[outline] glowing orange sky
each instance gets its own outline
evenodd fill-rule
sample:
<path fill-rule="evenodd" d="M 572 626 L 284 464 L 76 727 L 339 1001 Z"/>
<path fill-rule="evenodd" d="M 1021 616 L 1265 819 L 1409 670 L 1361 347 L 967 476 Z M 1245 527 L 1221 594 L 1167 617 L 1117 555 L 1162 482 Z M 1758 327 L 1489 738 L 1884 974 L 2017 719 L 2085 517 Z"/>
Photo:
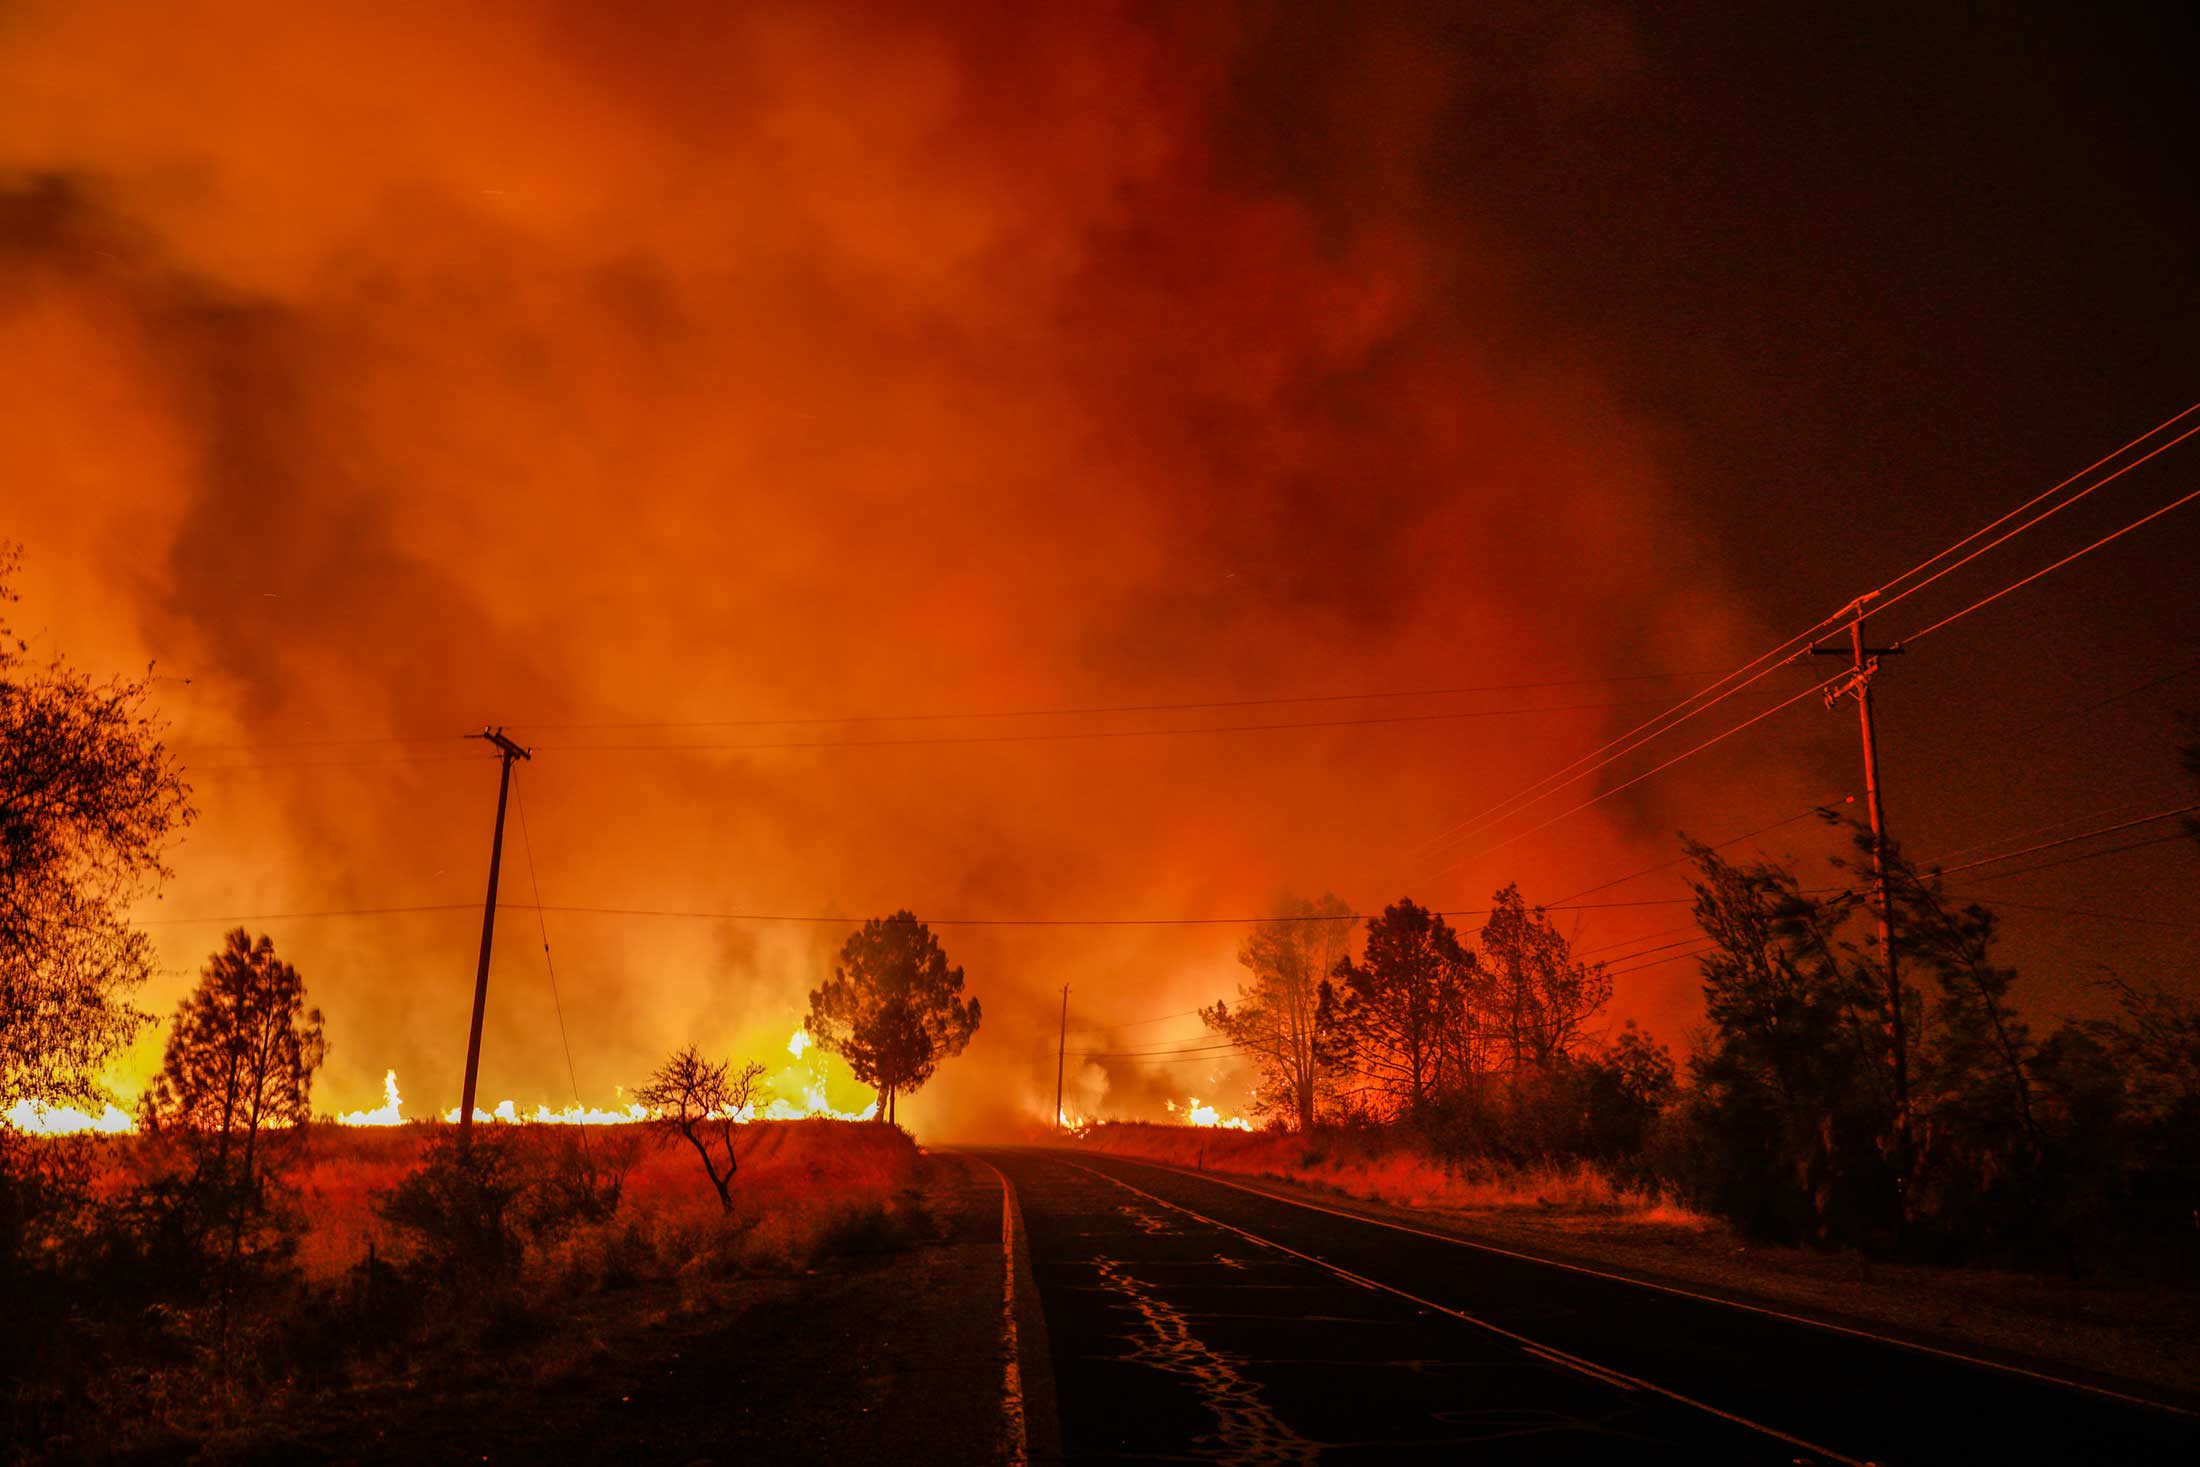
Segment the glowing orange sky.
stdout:
<path fill-rule="evenodd" d="M 1171 916 L 1261 912 L 1285 889 L 1473 907 L 1508 878 L 1545 900 L 1669 856 L 1675 824 L 1716 840 L 1843 790 L 1762 749 L 1662 781 L 1494 857 L 1446 870 L 1413 854 L 1428 837 L 1644 715 L 1666 682 L 1224 713 L 669 730 L 616 724 L 1151 703 L 1522 682 L 1730 665 L 1777 634 L 1730 595 L 1657 426 L 1628 409 L 1579 338 L 1543 335 L 1502 221 L 1422 182 L 1464 75 L 1403 33 L 1339 33 L 1319 66 L 1261 71 L 1258 26 L 1202 12 L 1153 27 L 1091 9 L 879 15 L 820 5 L 701 7 L 635 20 L 619 7 L 295 7 L 17 7 L 0 44 L 0 474 L 27 557 L 21 630 L 98 669 L 157 662 L 202 809 L 160 917 L 479 901 L 495 762 L 452 736 L 494 720 L 539 749 L 521 784 L 545 901 L 634 908 L 860 916 Z M 583 1098 L 599 1104 L 676 1044 L 776 1049 L 844 934 L 834 927 L 551 915 L 549 924 Z M 954 1130 L 1049 1104 L 1058 986 L 1083 1025 L 1172 1013 L 1232 990 L 1236 928 L 942 929 L 987 1015 L 973 1047 L 906 1108 L 919 1127 Z M 386 1067 L 437 1109 L 455 1103 L 479 918 L 462 912 L 265 923 L 329 1018 L 322 1109 L 375 1104 Z M 531 913 L 502 917 L 481 1094 L 558 1104 L 570 1097 Z M 1531 701 L 1631 705 L 1542 715 L 1178 737 L 664 753 L 619 746 L 1125 729 L 1503 707 Z M 1622 978 L 1615 1009 L 1679 1040 L 1696 980 L 1683 964 Z M 1107 1105 L 1135 1112 L 1216 1084 L 1206 1066 L 1112 1067 Z M 155 927 L 168 978 L 145 1002 L 165 1013 L 220 925 Z M 1554 60 L 1553 86 L 1594 85 L 1609 37 Z M 1661 909 L 1582 921 L 1584 943 L 1681 920 Z M 504 894 L 532 899 L 515 829 Z M 1123 1035 L 1139 1043 L 1197 1032 L 1184 1020 Z"/>

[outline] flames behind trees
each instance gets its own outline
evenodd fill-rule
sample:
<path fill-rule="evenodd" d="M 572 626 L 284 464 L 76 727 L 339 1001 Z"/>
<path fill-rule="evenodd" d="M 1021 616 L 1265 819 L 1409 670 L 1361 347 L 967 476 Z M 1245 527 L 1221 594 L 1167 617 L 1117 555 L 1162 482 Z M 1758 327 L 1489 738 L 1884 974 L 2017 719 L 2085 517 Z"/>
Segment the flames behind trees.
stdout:
<path fill-rule="evenodd" d="M 936 936 L 905 909 L 885 919 L 872 919 L 846 941 L 830 979 L 812 993 L 805 1029 L 820 1046 L 845 1058 L 858 1079 L 880 1091 L 879 1120 L 895 1123 L 897 1097 L 920 1089 L 943 1060 L 961 1053 L 978 1027 L 982 1015 L 977 998 L 962 998 L 963 970 L 950 966 Z"/>
<path fill-rule="evenodd" d="M 1238 960 L 1252 975 L 1250 983 L 1240 985 L 1236 1008 L 1223 999 L 1199 1012 L 1207 1028 L 1239 1046 L 1258 1066 L 1257 1111 L 1289 1119 L 1302 1131 L 1312 1128 L 1326 1075 L 1320 1061 L 1317 1027 L 1321 987 L 1349 951 L 1355 925 L 1348 905 L 1331 893 L 1315 901 L 1287 896 L 1278 904 L 1278 919 L 1257 924 L 1240 946 Z"/>
<path fill-rule="evenodd" d="M 723 1209 L 732 1212 L 732 1186 L 738 1163 L 735 1147 L 735 1125 L 755 1107 L 758 1083 L 765 1072 L 764 1066 L 751 1060 L 735 1070 L 727 1062 L 708 1060 L 691 1044 L 669 1057 L 637 1092 L 637 1102 L 651 1113 L 648 1123 L 667 1142 L 683 1142 L 693 1149 Z"/>
<path fill-rule="evenodd" d="M 149 678 L 95 680 L 59 659 L 34 666 L 6 620 L 20 548 L 0 541 L 0 1113 L 26 1129 L 51 1130 L 66 1111 L 95 1122 L 109 1098 L 99 1089 L 100 1072 L 148 1021 L 129 1001 L 153 974 L 153 946 L 128 920 L 129 906 L 168 877 L 163 850 L 194 818 L 189 792 L 151 704 Z"/>

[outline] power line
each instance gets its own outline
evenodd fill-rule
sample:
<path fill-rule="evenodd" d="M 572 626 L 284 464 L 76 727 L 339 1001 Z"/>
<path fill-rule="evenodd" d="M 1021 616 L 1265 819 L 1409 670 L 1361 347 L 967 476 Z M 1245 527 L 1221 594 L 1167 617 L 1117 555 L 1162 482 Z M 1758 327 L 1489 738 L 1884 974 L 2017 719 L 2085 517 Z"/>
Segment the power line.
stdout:
<path fill-rule="evenodd" d="M 1672 953 L 1666 956 L 1620 968 L 1606 970 L 1608 978 L 1622 976 L 1674 962 L 1702 956 L 1716 949 L 1716 942 L 1702 946 L 1694 947 L 1688 951 Z"/>
<path fill-rule="evenodd" d="M 1515 844 L 1582 810 L 1599 803 L 1707 749 L 1810 696 L 1821 693 L 1839 678 L 1830 678 L 1806 688 L 1676 755 L 1529 828 L 1447 864 L 1447 870 Z"/>
<path fill-rule="evenodd" d="M 1955 544 L 1921 562 L 1883 584 L 1879 589 L 1882 593 L 1902 581 L 1960 549 L 1964 546 L 1999 527 L 2000 525 L 2021 514 L 2098 468 L 2178 423 L 2196 412 L 2200 412 L 2200 403 L 2195 403 L 2137 436 L 2097 459 L 2092 463 L 2077 471 L 2062 481 L 2014 508 Z M 1970 557 L 1966 557 L 1965 561 L 1958 562 L 1958 566 L 1947 568 L 1951 570 L 1976 558 L 1976 553 Z M 2036 518 L 2019 527 L 2021 530 L 2039 522 Z M 2179 441 L 2190 433 L 2161 447 L 2174 446 L 2174 442 Z M 2163 449 L 2159 448 L 2146 456 L 2150 458 Z M 2001 540 L 1995 540 L 1995 546 L 2001 543 L 2008 537 L 2004 536 Z M 1993 548 L 1992 544 L 1978 552 Z M 2144 458 L 2138 462 L 2145 462 Z M 2112 480 L 2103 480 L 2104 483 Z M 2101 487 L 2095 484 L 2094 488 Z"/>
<path fill-rule="evenodd" d="M 512 726 L 538 730 L 574 731 L 662 729 L 809 727 L 859 724 L 976 721 L 1206 710 L 1392 700 L 1603 685 L 1707 676 L 1713 669 L 1623 674 L 1585 678 L 1309 695 L 1282 695 L 1196 701 L 1067 706 L 1049 708 L 748 718 L 595 722 L 512 722 Z M 438 743 L 462 739 L 469 735 L 426 733 L 243 741 L 182 741 L 169 746 L 176 750 L 267 750 Z M 211 767 L 293 767 L 255 764 Z M 389 760 L 393 763 L 420 762 L 416 757 Z"/>
<path fill-rule="evenodd" d="M 479 909 L 479 903 L 439 903 L 241 914 L 214 916 L 136 918 L 133 924 L 139 926 L 168 925 L 206 925 L 266 921 L 361 917 L 424 913 L 473 912 Z"/>
<path fill-rule="evenodd" d="M 1710 670 L 1682 670 L 1569 679 L 1364 692 L 1189 701 L 950 712 L 898 713 L 884 714 L 611 722 L 526 723 L 520 726 L 545 730 L 590 730 L 829 726 L 841 724 L 995 720 L 1203 710 L 1400 699 L 1601 685 L 1710 675 Z"/>
<path fill-rule="evenodd" d="M 1607 960 L 1608 963 L 1630 964 L 1653 953 L 1664 951 L 1673 948 L 1692 945 L 1701 941 L 1703 937 L 1699 934 L 1676 939 L 1641 949 Z M 1628 968 L 1607 968 L 1607 973 L 1614 974 L 1632 970 Z"/>
<path fill-rule="evenodd" d="M 1151 917 L 929 917 L 921 920 L 929 927 L 1074 928 L 1107 927 L 1240 926 L 1277 922 L 1368 921 L 1372 914 L 1353 912 L 1332 914 L 1277 914 Z M 638 908 L 565 904 L 539 904 L 539 911 L 571 914 L 666 919 L 848 926 L 859 926 L 872 919 L 858 916 Z M 335 918 L 480 910 L 475 902 L 138 919 L 138 925 L 204 925 L 281 920 Z M 1693 897 L 1552 905 L 1544 911 L 1601 910 L 1693 904 Z M 1488 916 L 1494 908 L 1431 909 L 1431 915 L 1447 917 Z M 498 910 L 533 910 L 528 903 L 498 902 Z"/>
<path fill-rule="evenodd" d="M 2188 804 L 2105 827 L 2033 845 L 2017 850 L 1940 869 L 1939 874 L 1943 877 L 2099 837 L 2200 810 L 2200 802 Z"/>
<path fill-rule="evenodd" d="M 1211 1055 L 1188 1055 L 1173 1057 L 1156 1057 L 1124 1056 L 1101 1052 L 1068 1051 L 1069 1056 L 1092 1060 L 1115 1059 L 1140 1063 L 1161 1064 L 1190 1063 L 1223 1063 L 1238 1057 L 1236 1052 Z"/>
<path fill-rule="evenodd" d="M 476 757 L 469 754 L 428 754 L 424 753 L 369 759 L 245 761 L 219 764 L 184 764 L 185 772 L 192 776 L 216 772 L 254 771 L 285 769 L 318 769 L 392 767 L 437 764 L 474 763 Z"/>
<path fill-rule="evenodd" d="M 2189 932 L 2200 932 L 2200 923 L 2178 921 L 2129 912 L 2106 912 L 2090 909 L 2060 907 L 2019 901 L 1996 895 L 1994 902 L 1996 906 L 2007 906 L 2032 911 L 2133 925 Z"/>
<path fill-rule="evenodd" d="M 2128 924 L 2200 932 L 2200 923 L 2183 922 L 2129 913 L 2107 912 L 2027 902 L 1994 895 L 1990 898 L 1995 908 L 2008 907 L 2034 912 Z"/>
<path fill-rule="evenodd" d="M 1238 1052 L 1246 1047 L 1232 1040 L 1205 1044 L 1187 1044 L 1136 1049 L 1089 1049 L 1065 1051 L 1070 1054 L 1091 1057 L 1099 1056 L 1128 1059 L 1140 1058 L 1204 1056 Z"/>
<path fill-rule="evenodd" d="M 515 807 L 523 839 L 523 851 L 526 856 L 538 923 L 560 1036 L 569 1072 L 576 1108 L 584 1108 L 577 1083 L 577 1074 L 572 1057 L 569 1038 L 562 1012 L 562 1003 L 556 979 L 539 887 L 539 871 L 532 857 L 531 842 L 524 810 L 524 796 L 520 781 L 514 781 Z M 585 1160 L 587 1142 L 584 1135 L 581 1142 Z"/>
<path fill-rule="evenodd" d="M 2163 788 L 2145 798 L 2079 814 L 2007 835 L 1974 842 L 1969 845 L 1941 853 L 1932 859 L 1936 863 L 1946 863 L 2007 840 L 2024 840 L 2036 835 L 2042 835 L 2085 821 L 2123 813 L 2156 802 L 2168 794 Z M 2144 782 L 2157 787 L 2172 783 L 2166 776 L 2156 775 L 2149 778 Z"/>
<path fill-rule="evenodd" d="M 1885 582 L 1876 590 L 1821 619 L 1803 633 L 1782 642 L 1679 703 L 1478 814 L 1459 822 L 1420 846 L 1425 853 L 1483 829 L 1589 775 L 1735 695 L 1802 655 L 1789 649 L 1811 642 L 1825 627 L 1851 612 L 1860 601 L 1880 598 L 1899 584 L 2033 507 L 2088 474 L 2200 409 L 2198 402 L 1941 551 Z M 2095 491 L 2200 430 L 2198 426 L 2097 481 L 2055 507 L 2023 523 L 1924 580 L 1883 599 L 1876 609 L 1883 611 Z M 1694 707 L 1716 689 L 1737 678 L 1743 680 Z"/>
<path fill-rule="evenodd" d="M 1614 948 L 1626 947 L 1655 938 L 1695 929 L 1696 923 L 1688 922 L 1585 948 L 1579 948 L 1572 950 L 1577 958 L 1600 952 L 1607 952 Z M 1624 961 L 1628 955 L 1621 955 L 1611 961 Z"/>
<path fill-rule="evenodd" d="M 2114 855 L 2189 838 L 2185 832 L 2180 831 L 2144 840 L 2056 859 L 2009 871 L 1991 873 L 1969 879 L 1971 885 L 1981 884 Z"/>
<path fill-rule="evenodd" d="M 1814 815 L 1828 815 L 1834 801 L 1830 800 L 1756 829 L 1705 848 L 1714 851 L 1752 839 Z M 1573 893 L 1558 900 L 1568 901 L 1638 879 L 1686 862 L 1692 858 L 1685 854 L 1678 857 Z M 1842 803 L 1853 803 L 1853 795 L 1842 795 Z"/>
<path fill-rule="evenodd" d="M 1197 1015 L 1203 1012 L 1202 1007 L 1144 1019 L 1109 1023 L 1097 1023 L 1073 1028 L 1069 1032 L 1087 1033 L 1108 1032 L 1117 1029 L 1155 1024 L 1179 1018 Z"/>
<path fill-rule="evenodd" d="M 2200 496 L 2200 489 L 2196 489 L 2033 573 L 1913 633 L 1902 641 L 1906 645 L 1975 612 L 2172 511 Z"/>
<path fill-rule="evenodd" d="M 558 743 L 541 745 L 548 752 L 651 752 L 656 753 L 766 751 L 839 748 L 898 747 L 1040 743 L 1356 727 L 1462 721 L 1558 712 L 1595 711 L 1638 706 L 1645 700 L 1615 702 L 1548 705 L 1431 713 L 1382 715 L 1359 718 L 1280 721 L 1166 728 L 1066 730 L 1026 733 L 947 735 L 858 739 L 762 741 L 723 743 Z"/>
<path fill-rule="evenodd" d="M 2061 723 L 2085 717 L 2102 709 L 2127 700 L 2200 671 L 2200 662 L 2194 662 L 2078 708 L 2054 715 L 2019 731 L 2011 739 L 2025 737 Z"/>

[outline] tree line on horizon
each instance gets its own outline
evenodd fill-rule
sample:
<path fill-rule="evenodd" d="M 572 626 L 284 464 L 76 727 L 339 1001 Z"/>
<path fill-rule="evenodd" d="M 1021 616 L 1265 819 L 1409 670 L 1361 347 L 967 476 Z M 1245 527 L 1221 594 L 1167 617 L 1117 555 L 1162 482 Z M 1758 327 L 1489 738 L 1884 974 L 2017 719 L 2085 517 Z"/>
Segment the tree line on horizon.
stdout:
<path fill-rule="evenodd" d="M 1780 862 L 1733 863 L 1685 836 L 1705 1010 L 1682 1062 L 1630 1023 L 1613 1035 L 1598 1028 L 1612 982 L 1511 885 L 1499 891 L 1473 943 L 1410 898 L 1367 920 L 1355 955 L 1352 910 L 1334 896 L 1289 899 L 1242 942 L 1240 995 L 1201 1010 L 1208 1028 L 1238 1045 L 1257 1067 L 1256 1107 L 1277 1127 L 1389 1132 L 1455 1166 L 1578 1160 L 1662 1190 L 1755 1236 L 1951 1260 L 1973 1258 L 2070 1269 L 2143 1257 L 2189 1270 L 2192 1220 L 2200 1214 L 2200 1004 L 2167 990 L 2105 978 L 2115 1017 L 2064 1021 L 2039 1037 L 2015 1001 L 2018 973 L 1995 958 L 1998 919 L 1986 905 L 1952 899 L 1937 876 L 1891 845 L 1885 854 L 1900 1016 L 1875 928 L 1869 833 L 1857 830 L 1842 889 L 1809 890 Z M 2185 756 L 2200 777 L 2200 744 Z"/>

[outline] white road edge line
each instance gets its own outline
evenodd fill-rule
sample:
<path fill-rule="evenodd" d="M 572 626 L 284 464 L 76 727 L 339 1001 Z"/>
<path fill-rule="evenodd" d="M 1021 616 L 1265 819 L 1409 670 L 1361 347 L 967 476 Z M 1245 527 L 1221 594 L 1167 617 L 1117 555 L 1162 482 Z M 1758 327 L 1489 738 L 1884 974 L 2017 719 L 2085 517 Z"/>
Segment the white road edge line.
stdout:
<path fill-rule="evenodd" d="M 1029 1467 L 1029 1449 L 1020 1364 L 1020 1349 L 1015 1312 L 1015 1212 L 1012 1186 L 1005 1174 L 985 1158 L 971 1157 L 992 1172 L 1002 1187 L 1002 1242 L 1004 1257 L 1004 1279 L 1002 1314 L 1004 1457 L 1010 1467 Z"/>
<path fill-rule="evenodd" d="M 1062 1164 L 1100 1178 L 1199 1221 L 1318 1266 L 1347 1281 L 1387 1293 L 1441 1313 L 1514 1342 L 1526 1352 L 1585 1374 L 1606 1377 L 1612 1385 L 1645 1390 L 1849 1467 L 1875 1467 L 1870 1464 L 1635 1376 L 1597 1365 L 1470 1314 L 1373 1279 L 1162 1198 L 1098 1170 L 1065 1159 Z"/>
<path fill-rule="evenodd" d="M 1633 1391 L 1636 1387 L 1624 1379 L 1613 1375 L 1599 1367 L 1538 1347 L 1524 1347 L 1527 1353 L 1622 1390 Z"/>
<path fill-rule="evenodd" d="M 1171 1164 L 1126 1156 L 1118 1159 L 1192 1177 L 1296 1207 L 1483 1252 L 1812 1327 L 2149 1408 L 2187 1417 L 2200 1417 L 2200 1412 L 2175 1404 L 1906 1339 L 1665 1284 L 1522 1252 L 1448 1233 L 1424 1229 L 1357 1212 L 1333 1208 Z"/>

